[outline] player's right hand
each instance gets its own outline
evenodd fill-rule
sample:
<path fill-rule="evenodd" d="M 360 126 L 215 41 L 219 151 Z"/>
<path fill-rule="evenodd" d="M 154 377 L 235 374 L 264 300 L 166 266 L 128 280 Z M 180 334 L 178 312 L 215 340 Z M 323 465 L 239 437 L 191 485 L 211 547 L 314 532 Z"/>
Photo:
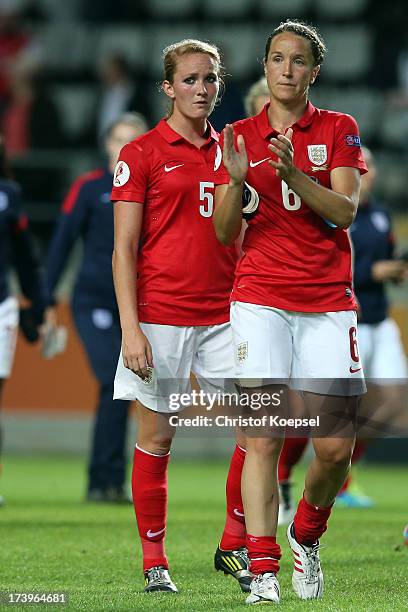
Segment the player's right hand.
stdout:
<path fill-rule="evenodd" d="M 242 135 L 238 135 L 237 140 L 237 149 L 235 149 L 234 142 L 234 137 L 233 126 L 229 124 L 226 124 L 224 132 L 223 163 L 230 176 L 232 182 L 236 184 L 243 183 L 246 177 L 248 169 L 248 161 L 244 139 Z"/>
<path fill-rule="evenodd" d="M 44 319 L 42 324 L 39 328 L 40 337 L 44 337 L 48 333 L 51 328 L 57 328 L 57 310 L 55 306 L 48 306 L 44 312 Z"/>
<path fill-rule="evenodd" d="M 122 341 L 122 355 L 124 366 L 132 371 L 142 379 L 144 380 L 149 376 L 148 367 L 153 367 L 153 358 L 151 345 L 140 328 L 123 334 Z"/>

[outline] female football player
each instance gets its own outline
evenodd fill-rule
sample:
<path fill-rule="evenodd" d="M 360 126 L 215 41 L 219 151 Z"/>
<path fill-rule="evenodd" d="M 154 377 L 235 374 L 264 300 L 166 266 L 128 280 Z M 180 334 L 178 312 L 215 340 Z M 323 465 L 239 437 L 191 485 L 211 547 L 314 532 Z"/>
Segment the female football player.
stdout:
<path fill-rule="evenodd" d="M 233 375 L 232 340 L 229 323 L 229 298 L 236 259 L 235 246 L 224 247 L 217 241 L 212 223 L 214 195 L 214 170 L 221 162 L 218 135 L 207 121 L 219 94 L 221 68 L 219 52 L 213 45 L 197 40 L 183 40 L 164 49 L 164 76 L 162 88 L 170 103 L 169 115 L 152 130 L 123 148 L 114 175 L 112 198 L 115 203 L 115 244 L 113 260 L 114 279 L 122 330 L 122 350 L 115 381 L 115 398 L 138 400 L 138 429 L 132 476 L 133 499 L 142 549 L 147 592 L 177 590 L 169 575 L 164 545 L 167 497 L 167 469 L 174 429 L 169 420 L 169 397 L 190 391 L 190 371 L 194 372 L 203 391 L 216 392 L 225 379 Z"/>
<path fill-rule="evenodd" d="M 218 238 L 224 245 L 232 244 L 241 231 L 243 181 L 252 187 L 254 203 L 243 243 L 244 255 L 237 267 L 232 295 L 231 316 L 238 377 L 247 393 L 267 389 L 271 394 L 280 393 L 288 384 L 303 391 L 306 406 L 313 416 L 320 416 L 324 430 L 315 429 L 314 445 L 315 455 L 306 477 L 304 494 L 287 533 L 295 561 L 292 583 L 296 594 L 303 599 L 320 598 L 323 592 L 323 578 L 319 557 L 319 539 L 326 529 L 334 500 L 347 475 L 354 444 L 354 432 L 348 419 L 348 411 L 353 411 L 364 388 L 362 367 L 358 355 L 356 333 L 356 308 L 351 279 L 351 253 L 347 230 L 357 211 L 361 172 L 365 171 L 356 121 L 347 115 L 315 108 L 308 99 L 309 88 L 317 78 L 326 50 L 323 40 L 315 29 L 300 22 L 286 21 L 275 29 L 267 40 L 264 64 L 271 102 L 256 116 L 225 127 L 223 164 L 218 171 L 214 222 Z M 282 439 L 278 428 L 273 434 L 265 429 L 261 431 L 247 431 L 247 449 L 242 475 L 242 492 L 247 533 L 246 541 L 254 578 L 246 603 L 279 602 L 280 590 L 276 575 L 279 568 L 280 548 L 276 541 L 278 502 L 276 470 Z M 331 415 L 330 427 L 324 417 L 329 411 Z"/>

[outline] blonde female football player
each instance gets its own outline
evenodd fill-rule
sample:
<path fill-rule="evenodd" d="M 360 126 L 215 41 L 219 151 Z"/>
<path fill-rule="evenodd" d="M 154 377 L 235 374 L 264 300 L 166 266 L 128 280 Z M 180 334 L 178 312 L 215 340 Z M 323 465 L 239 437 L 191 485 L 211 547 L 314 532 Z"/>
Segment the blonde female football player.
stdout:
<path fill-rule="evenodd" d="M 142 548 L 146 590 L 176 592 L 176 588 L 169 575 L 164 543 L 166 529 L 167 471 L 174 428 L 169 422 L 169 394 L 190 391 L 190 371 L 194 372 L 202 389 L 209 392 L 218 390 L 220 381 L 233 375 L 232 340 L 229 323 L 229 298 L 236 259 L 235 246 L 225 247 L 217 241 L 212 223 L 214 192 L 214 168 L 221 163 L 218 135 L 207 121 L 219 94 L 221 67 L 219 52 L 213 45 L 197 40 L 184 40 L 164 49 L 164 76 L 162 88 L 171 105 L 169 116 L 150 131 L 122 149 L 113 179 L 112 199 L 115 203 L 115 243 L 113 259 L 113 272 L 122 330 L 122 350 L 115 381 L 115 398 L 138 400 L 137 418 L 138 428 L 132 475 L 133 500 Z"/>

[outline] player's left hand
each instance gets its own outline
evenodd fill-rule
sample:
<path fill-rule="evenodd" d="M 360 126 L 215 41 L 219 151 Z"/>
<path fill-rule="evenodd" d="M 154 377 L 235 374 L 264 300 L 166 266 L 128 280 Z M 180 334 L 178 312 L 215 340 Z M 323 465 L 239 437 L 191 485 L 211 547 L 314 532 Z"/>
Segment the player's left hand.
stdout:
<path fill-rule="evenodd" d="M 30 343 L 34 343 L 38 341 L 39 337 L 39 323 L 35 315 L 34 308 L 31 306 L 21 308 L 19 314 L 19 326 L 22 333 L 26 341 Z"/>
<path fill-rule="evenodd" d="M 285 135 L 279 134 L 277 138 L 272 138 L 268 146 L 269 150 L 277 156 L 277 161 L 269 160 L 268 162 L 276 171 L 276 175 L 286 182 L 288 182 L 296 169 L 293 162 L 294 151 L 292 141 L 293 132 L 292 128 L 288 128 Z"/>

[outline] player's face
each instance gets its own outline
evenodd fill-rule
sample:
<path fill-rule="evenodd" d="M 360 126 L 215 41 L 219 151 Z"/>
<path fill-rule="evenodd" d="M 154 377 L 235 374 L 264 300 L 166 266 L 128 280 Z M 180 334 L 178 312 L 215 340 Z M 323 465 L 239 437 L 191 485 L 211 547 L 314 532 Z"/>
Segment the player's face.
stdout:
<path fill-rule="evenodd" d="M 285 32 L 276 36 L 272 39 L 268 57 L 265 66 L 265 74 L 272 99 L 288 104 L 296 102 L 307 98 L 308 88 L 315 80 L 319 71 L 319 67 L 314 65 L 314 59 L 310 41 L 302 37 L 289 32 Z"/>
<path fill-rule="evenodd" d="M 105 146 L 108 157 L 108 164 L 111 171 L 113 171 L 117 162 L 120 151 L 123 146 L 143 133 L 143 129 L 135 127 L 125 123 L 120 123 L 114 127 L 114 128 L 106 140 Z"/>
<path fill-rule="evenodd" d="M 198 119 L 207 118 L 213 110 L 217 97 L 219 89 L 219 76 L 218 78 L 219 67 L 217 61 L 208 54 L 200 53 L 189 53 L 178 58 L 177 65 L 172 84 L 168 81 L 163 81 L 163 90 L 174 102 L 173 114 L 180 114 L 185 117 L 191 119 Z"/>

